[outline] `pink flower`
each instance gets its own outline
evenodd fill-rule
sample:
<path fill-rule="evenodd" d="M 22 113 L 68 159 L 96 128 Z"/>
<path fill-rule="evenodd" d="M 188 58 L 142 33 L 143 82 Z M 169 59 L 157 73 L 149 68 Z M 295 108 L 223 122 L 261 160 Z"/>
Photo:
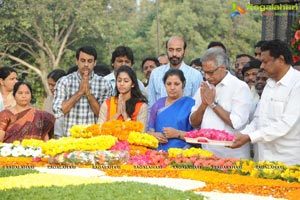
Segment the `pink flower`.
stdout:
<path fill-rule="evenodd" d="M 294 37 L 296 40 L 297 42 L 300 38 L 300 30 L 297 30 L 295 33 Z"/>

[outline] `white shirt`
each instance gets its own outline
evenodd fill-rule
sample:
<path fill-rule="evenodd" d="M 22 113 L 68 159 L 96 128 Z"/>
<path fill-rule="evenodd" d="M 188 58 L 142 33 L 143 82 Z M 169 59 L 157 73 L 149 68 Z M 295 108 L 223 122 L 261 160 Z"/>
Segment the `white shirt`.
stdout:
<path fill-rule="evenodd" d="M 113 89 L 113 90 L 112 94 L 115 95 L 116 93 L 116 78 L 114 72 L 114 71 L 109 74 L 105 76 L 104 75 L 104 79 L 106 79 L 111 85 Z M 146 98 L 148 94 L 147 95 L 147 91 L 146 88 L 145 88 L 143 83 L 138 79 L 137 81 L 138 81 L 139 88 L 142 93 Z"/>
<path fill-rule="evenodd" d="M 5 107 L 4 106 L 2 96 L 0 92 L 0 111 L 4 110 Z"/>
<path fill-rule="evenodd" d="M 249 121 L 250 113 L 252 112 L 253 106 L 252 94 L 248 85 L 231 74 L 227 72 L 227 74 L 220 83 L 216 85 L 216 94 L 215 101 L 224 109 L 230 113 L 230 118 L 234 128 L 225 123 L 210 107 L 207 107 L 204 113 L 202 121 L 200 128 L 213 128 L 219 130 L 224 130 L 228 132 L 233 134 L 238 132 L 244 128 Z M 202 148 L 207 150 L 213 152 L 216 156 L 226 158 L 250 158 L 250 144 L 248 143 L 243 146 L 239 148 L 235 149 L 231 149 L 226 147 L 221 146 L 207 145 L 202 145 Z M 201 104 L 202 100 L 201 99 L 200 87 L 194 97 L 196 103 L 195 104 L 191 111 L 191 114 L 196 111 Z"/>
<path fill-rule="evenodd" d="M 300 72 L 290 67 L 289 71 L 284 76 L 280 81 L 276 82 L 269 78 L 265 87 L 258 107 L 255 113 L 258 113 L 252 121 L 242 132 L 249 135 L 252 143 L 256 143 L 259 142 L 259 149 L 258 160 L 277 161 L 281 161 L 288 165 L 300 164 L 300 88 Z"/>

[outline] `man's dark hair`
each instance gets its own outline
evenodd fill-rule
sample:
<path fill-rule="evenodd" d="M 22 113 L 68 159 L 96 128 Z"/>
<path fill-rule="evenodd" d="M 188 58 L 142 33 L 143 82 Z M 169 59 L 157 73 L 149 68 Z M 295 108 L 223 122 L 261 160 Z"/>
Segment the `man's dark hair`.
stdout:
<path fill-rule="evenodd" d="M 264 40 L 260 40 L 262 41 L 258 41 L 254 46 L 254 48 L 258 48 L 256 47 L 260 48 L 266 41 Z"/>
<path fill-rule="evenodd" d="M 217 41 L 212 41 L 208 44 L 207 49 L 214 47 L 218 47 L 219 46 L 223 48 L 226 54 L 226 49 L 225 45 L 221 42 Z"/>
<path fill-rule="evenodd" d="M 238 54 L 237 56 L 236 54 L 236 59 L 237 59 L 241 57 L 247 57 L 251 60 L 252 60 L 256 59 L 252 56 L 248 54 Z"/>
<path fill-rule="evenodd" d="M 146 58 L 142 61 L 141 68 L 143 71 L 143 65 L 144 65 L 146 61 L 153 61 L 155 63 L 156 67 L 160 66 L 160 64 L 157 58 L 153 57 L 148 57 Z"/>
<path fill-rule="evenodd" d="M 194 64 L 197 66 L 202 66 L 202 63 L 200 58 L 196 58 L 192 60 L 189 66 L 192 66 Z"/>
<path fill-rule="evenodd" d="M 78 61 L 80 52 L 83 52 L 89 55 L 92 55 L 94 58 L 94 60 L 97 60 L 97 52 L 95 48 L 91 46 L 82 46 L 84 47 L 79 47 L 81 48 L 77 49 L 76 54 L 76 58 Z"/>
<path fill-rule="evenodd" d="M 261 46 L 261 51 L 269 51 L 271 57 L 278 58 L 282 55 L 284 58 L 286 64 L 290 64 L 291 65 L 293 64 L 292 55 L 291 51 L 288 45 L 284 42 L 280 40 L 276 39 L 274 40 L 272 40 L 268 41 Z"/>
<path fill-rule="evenodd" d="M 131 61 L 132 65 L 134 64 L 134 57 L 133 52 L 130 47 L 122 46 L 118 46 L 114 51 L 112 54 L 111 63 L 112 65 L 115 61 L 116 57 L 125 56 Z"/>
<path fill-rule="evenodd" d="M 242 69 L 242 71 L 243 77 L 244 75 L 248 70 L 253 69 L 255 68 L 260 69 L 261 61 L 257 59 L 254 59 L 246 63 Z"/>

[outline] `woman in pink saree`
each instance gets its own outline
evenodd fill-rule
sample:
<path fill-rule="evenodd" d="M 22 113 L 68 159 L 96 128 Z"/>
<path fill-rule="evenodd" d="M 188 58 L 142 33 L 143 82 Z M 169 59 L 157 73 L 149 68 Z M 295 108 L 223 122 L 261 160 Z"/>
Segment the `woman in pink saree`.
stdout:
<path fill-rule="evenodd" d="M 4 110 L 0 112 L 0 142 L 12 143 L 17 140 L 20 141 L 31 138 L 36 139 L 44 140 L 48 140 L 50 135 L 53 131 L 54 123 L 55 119 L 53 115 L 47 112 L 31 107 L 32 93 L 31 87 L 28 83 L 24 82 L 17 82 L 14 87 L 13 94 L 16 101 L 16 105 L 10 108 Z"/>

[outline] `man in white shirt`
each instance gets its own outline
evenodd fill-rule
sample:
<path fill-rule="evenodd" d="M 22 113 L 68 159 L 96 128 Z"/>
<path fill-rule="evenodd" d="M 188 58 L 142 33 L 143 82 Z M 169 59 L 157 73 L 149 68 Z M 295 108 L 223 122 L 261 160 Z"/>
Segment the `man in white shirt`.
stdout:
<path fill-rule="evenodd" d="M 246 128 L 236 135 L 234 143 L 230 148 L 237 148 L 250 141 L 253 143 L 259 143 L 258 156 L 258 160 L 277 161 L 281 161 L 288 165 L 293 165 L 300 164 L 300 106 L 299 102 L 300 98 L 300 72 L 292 68 L 292 54 L 287 44 L 279 40 L 271 40 L 263 44 L 261 48 L 261 59 L 262 63 L 261 67 L 269 78 L 262 94 L 259 106 L 256 111 L 255 117 L 252 121 Z"/>
<path fill-rule="evenodd" d="M 227 71 L 227 67 L 229 67 L 228 59 L 223 49 L 217 48 L 207 49 L 201 58 L 202 64 L 202 71 L 207 82 L 202 82 L 200 87 L 194 97 L 195 101 L 195 106 L 191 109 L 190 122 L 194 128 L 212 128 L 220 130 L 224 130 L 232 134 L 236 133 L 243 129 L 249 121 L 250 114 L 253 108 L 252 105 L 252 96 L 249 87 L 245 82 L 240 80 Z M 222 146 L 202 145 L 202 148 L 212 152 L 218 157 L 229 158 L 250 158 L 250 145 L 248 144 L 238 149 L 230 149 Z"/>
<path fill-rule="evenodd" d="M 134 63 L 134 56 L 132 51 L 131 48 L 124 46 L 118 46 L 114 51 L 112 54 L 111 63 L 113 70 L 112 72 L 104 77 L 107 81 L 109 81 L 113 89 L 113 95 L 117 94 L 116 93 L 116 80 L 115 76 L 118 69 L 123 65 L 125 65 L 131 67 Z M 138 80 L 138 82 L 139 88 L 144 95 L 147 96 L 147 92 L 142 81 Z"/>

